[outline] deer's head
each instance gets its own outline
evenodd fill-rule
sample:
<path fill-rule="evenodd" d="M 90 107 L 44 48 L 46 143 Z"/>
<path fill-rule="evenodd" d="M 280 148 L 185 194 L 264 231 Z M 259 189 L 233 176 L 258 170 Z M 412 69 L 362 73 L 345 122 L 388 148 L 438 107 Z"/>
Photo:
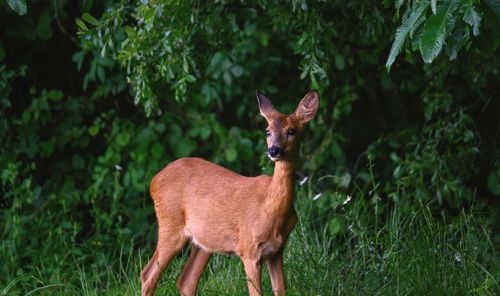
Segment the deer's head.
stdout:
<path fill-rule="evenodd" d="M 317 90 L 312 90 L 306 94 L 299 104 L 294 113 L 290 115 L 284 114 L 276 110 L 269 99 L 265 95 L 258 91 L 256 92 L 260 114 L 267 119 L 268 126 L 266 130 L 267 142 L 267 154 L 271 160 L 276 161 L 285 159 L 289 160 L 294 159 L 298 151 L 299 144 L 304 128 L 305 123 L 309 121 L 315 117 L 319 104 L 319 96 Z"/>

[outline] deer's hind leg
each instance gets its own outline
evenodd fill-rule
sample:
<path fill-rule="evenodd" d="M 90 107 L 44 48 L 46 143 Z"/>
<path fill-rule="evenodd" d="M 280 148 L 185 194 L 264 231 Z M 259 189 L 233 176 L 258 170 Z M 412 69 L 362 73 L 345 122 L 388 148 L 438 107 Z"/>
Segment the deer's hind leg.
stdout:
<path fill-rule="evenodd" d="M 142 296 L 148 296 L 153 295 L 156 288 L 157 283 L 160 278 L 162 272 L 173 258 L 183 248 L 187 241 L 187 238 L 184 233 L 184 225 L 180 223 L 174 223 L 178 221 L 168 221 L 158 219 L 159 223 L 158 240 L 157 246 L 154 254 L 142 272 L 141 274 Z M 165 223 L 160 222 L 165 221 Z"/>
<path fill-rule="evenodd" d="M 178 280 L 177 285 L 179 291 L 181 295 L 185 296 L 196 295 L 197 286 L 203 272 L 208 263 L 210 258 L 212 254 L 204 250 L 192 243 L 191 246 L 191 252 L 188 261 L 185 266 L 181 275 Z"/>

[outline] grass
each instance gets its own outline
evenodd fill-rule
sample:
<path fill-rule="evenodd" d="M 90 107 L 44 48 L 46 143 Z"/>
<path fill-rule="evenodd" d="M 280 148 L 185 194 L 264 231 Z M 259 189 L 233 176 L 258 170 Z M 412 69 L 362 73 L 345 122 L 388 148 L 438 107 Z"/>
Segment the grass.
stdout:
<path fill-rule="evenodd" d="M 332 236 L 327 227 L 314 231 L 310 222 L 310 210 L 302 213 L 300 222 L 292 234 L 285 252 L 285 265 L 288 287 L 288 295 L 500 295 L 500 271 L 498 251 L 491 240 L 492 234 L 476 220 L 472 214 L 461 213 L 454 221 L 433 217 L 428 207 L 422 206 L 420 210 L 401 218 L 396 207 L 385 225 L 375 233 L 347 227 L 342 235 Z M 109 254 L 85 254 L 106 260 L 107 264 L 95 265 L 81 265 L 78 257 L 73 257 L 73 262 L 65 261 L 57 273 L 43 265 L 27 267 L 15 276 L 7 275 L 8 281 L 1 280 L 0 295 L 137 295 L 140 291 L 139 273 L 154 250 L 133 250 L 127 253 Z M 237 257 L 231 256 L 215 255 L 206 269 L 198 290 L 198 295 L 246 295 L 246 281 L 242 265 Z M 157 295 L 178 295 L 174 284 L 188 255 L 186 250 L 174 259 L 163 275 L 157 290 Z M 266 268 L 263 274 L 264 295 L 273 294 Z"/>

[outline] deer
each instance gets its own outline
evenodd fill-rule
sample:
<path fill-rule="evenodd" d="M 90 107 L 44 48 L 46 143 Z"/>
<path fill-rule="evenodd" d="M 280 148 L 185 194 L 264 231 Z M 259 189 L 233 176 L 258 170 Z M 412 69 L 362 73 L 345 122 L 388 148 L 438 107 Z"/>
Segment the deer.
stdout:
<path fill-rule="evenodd" d="M 267 155 L 274 164 L 274 171 L 272 176 L 263 175 L 252 177 L 243 176 L 212 162 L 199 158 L 183 158 L 173 161 L 152 178 L 150 189 L 150 194 L 153 201 L 158 225 L 158 235 L 156 249 L 152 257 L 141 272 L 141 287 L 142 295 L 153 295 L 162 272 L 173 258 L 190 242 L 191 247 L 190 254 L 177 282 L 177 287 L 181 295 L 195 295 L 200 278 L 213 253 L 238 255 L 243 263 L 250 296 L 262 295 L 261 278 L 262 263 L 267 263 L 274 295 L 283 295 L 286 290 L 285 277 L 283 269 L 283 251 L 287 239 L 297 222 L 297 215 L 294 208 L 294 192 L 295 162 L 306 123 L 315 117 L 319 106 L 319 96 L 317 90 L 311 90 L 303 98 L 293 114 L 287 115 L 276 110 L 269 99 L 262 93 L 257 90 L 256 95 L 260 114 L 266 119 L 268 126 L 266 130 L 267 148 Z"/>

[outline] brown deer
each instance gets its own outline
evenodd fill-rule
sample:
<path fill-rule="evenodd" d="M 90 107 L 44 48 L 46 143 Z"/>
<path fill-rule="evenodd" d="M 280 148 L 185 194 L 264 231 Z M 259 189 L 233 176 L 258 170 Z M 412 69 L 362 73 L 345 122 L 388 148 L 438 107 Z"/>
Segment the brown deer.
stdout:
<path fill-rule="evenodd" d="M 257 91 L 257 97 L 260 113 L 268 122 L 266 133 L 269 158 L 276 163 L 273 176 L 244 177 L 218 165 L 199 158 L 183 158 L 170 163 L 153 178 L 150 188 L 150 193 L 154 203 L 158 224 L 158 240 L 156 249 L 152 257 L 141 273 L 142 295 L 153 295 L 161 273 L 176 254 L 190 241 L 191 245 L 191 254 L 176 284 L 182 295 L 195 295 L 199 279 L 210 258 L 212 253 L 236 254 L 241 258 L 246 273 L 250 295 L 262 295 L 261 284 L 261 262 L 267 261 L 273 289 L 275 295 L 285 294 L 285 281 L 282 256 L 285 242 L 298 220 L 293 206 L 294 194 L 294 163 L 304 128 L 304 124 L 314 118 L 319 105 L 319 97 L 317 91 L 313 90 L 306 94 L 293 114 L 289 115 L 278 112 L 263 94 Z"/>

